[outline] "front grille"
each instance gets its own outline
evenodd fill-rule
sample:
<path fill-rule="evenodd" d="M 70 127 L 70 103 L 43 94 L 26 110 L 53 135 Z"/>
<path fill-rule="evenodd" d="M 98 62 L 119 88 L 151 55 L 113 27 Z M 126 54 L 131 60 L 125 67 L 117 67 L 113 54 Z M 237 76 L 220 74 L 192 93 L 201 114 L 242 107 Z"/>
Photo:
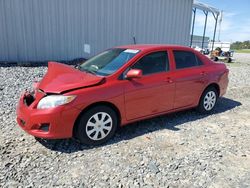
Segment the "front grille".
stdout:
<path fill-rule="evenodd" d="M 35 98 L 34 99 L 33 95 L 29 94 L 26 94 L 24 97 L 24 103 L 28 106 L 29 106 L 34 102 Z"/>

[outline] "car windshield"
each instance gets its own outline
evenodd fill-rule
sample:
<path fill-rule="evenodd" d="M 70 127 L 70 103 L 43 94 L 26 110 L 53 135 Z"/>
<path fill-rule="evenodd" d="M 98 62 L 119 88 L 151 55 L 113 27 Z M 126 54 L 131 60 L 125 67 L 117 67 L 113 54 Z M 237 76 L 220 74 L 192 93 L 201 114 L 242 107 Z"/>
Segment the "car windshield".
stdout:
<path fill-rule="evenodd" d="M 98 75 L 105 76 L 113 74 L 115 72 L 132 58 L 139 52 L 139 50 L 131 49 L 127 49 L 113 48 L 115 49 L 110 49 L 99 54 L 88 60 L 79 66 L 79 70 L 89 72 Z"/>

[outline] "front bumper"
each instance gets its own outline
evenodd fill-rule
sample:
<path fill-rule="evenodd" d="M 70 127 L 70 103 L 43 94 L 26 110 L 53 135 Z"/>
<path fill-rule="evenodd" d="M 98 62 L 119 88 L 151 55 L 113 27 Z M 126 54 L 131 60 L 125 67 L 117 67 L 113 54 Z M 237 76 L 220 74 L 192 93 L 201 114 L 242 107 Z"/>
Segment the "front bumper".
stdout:
<path fill-rule="evenodd" d="M 32 104 L 28 106 L 25 101 L 26 94 L 23 94 L 20 99 L 18 104 L 16 114 L 17 112 L 17 121 L 20 127 L 29 134 L 41 138 L 53 139 L 66 138 L 71 138 L 73 133 L 73 129 L 75 121 L 79 114 L 80 110 L 73 107 L 69 104 L 49 109 L 36 109 L 36 103 L 39 102 L 35 100 Z"/>

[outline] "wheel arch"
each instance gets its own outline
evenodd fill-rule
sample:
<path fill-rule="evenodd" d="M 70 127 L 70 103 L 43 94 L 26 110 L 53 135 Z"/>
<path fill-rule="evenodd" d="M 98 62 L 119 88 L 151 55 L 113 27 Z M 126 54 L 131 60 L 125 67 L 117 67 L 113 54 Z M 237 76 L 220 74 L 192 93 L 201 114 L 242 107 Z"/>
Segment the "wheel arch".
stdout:
<path fill-rule="evenodd" d="M 197 110 L 202 113 L 206 112 L 204 113 L 210 112 L 205 110 L 204 109 L 203 104 L 203 100 L 202 100 L 204 95 L 205 95 L 206 90 L 209 88 L 214 88 L 217 92 L 218 96 L 217 97 L 221 96 L 220 95 L 220 87 L 218 83 L 213 83 L 215 82 L 208 84 L 204 89 L 200 96 L 199 101 L 197 106 Z"/>
<path fill-rule="evenodd" d="M 214 87 L 217 91 L 218 92 L 218 96 L 220 96 L 220 87 L 218 83 L 211 83 L 207 85 L 207 86 L 203 91 L 203 92 L 210 87 Z"/>
<path fill-rule="evenodd" d="M 118 125 L 122 124 L 121 123 L 121 115 L 120 111 L 117 106 L 110 102 L 104 101 L 99 101 L 101 102 L 96 102 L 91 104 L 82 110 L 78 116 L 77 117 L 74 123 L 73 131 L 72 135 L 74 136 L 75 134 L 76 128 L 81 116 L 83 114 L 92 108 L 98 106 L 107 106 L 113 109 L 115 112 L 118 118 Z"/>
<path fill-rule="evenodd" d="M 198 105 L 200 102 L 201 98 L 203 94 L 209 87 L 213 87 L 217 90 L 218 94 L 218 98 L 220 95 L 220 87 L 218 83 L 212 82 L 213 83 L 209 83 L 203 90 L 200 95 L 196 104 Z"/>

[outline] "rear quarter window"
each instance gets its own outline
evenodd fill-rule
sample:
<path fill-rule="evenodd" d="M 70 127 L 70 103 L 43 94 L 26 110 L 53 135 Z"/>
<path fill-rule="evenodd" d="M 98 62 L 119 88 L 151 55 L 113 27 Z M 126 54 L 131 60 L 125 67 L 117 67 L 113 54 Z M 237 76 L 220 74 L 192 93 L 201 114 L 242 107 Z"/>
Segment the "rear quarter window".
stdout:
<path fill-rule="evenodd" d="M 201 59 L 197 56 L 196 56 L 198 64 L 199 65 L 203 65 L 204 64 Z"/>

